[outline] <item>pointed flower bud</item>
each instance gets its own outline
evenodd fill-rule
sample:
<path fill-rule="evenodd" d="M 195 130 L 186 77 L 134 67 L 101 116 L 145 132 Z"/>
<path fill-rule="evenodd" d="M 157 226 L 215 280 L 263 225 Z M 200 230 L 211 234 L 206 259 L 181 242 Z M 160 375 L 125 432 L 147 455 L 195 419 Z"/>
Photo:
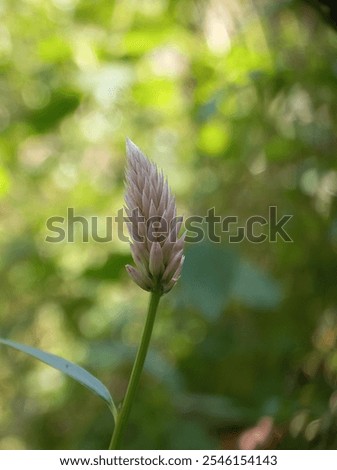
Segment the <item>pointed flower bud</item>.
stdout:
<path fill-rule="evenodd" d="M 129 219 L 128 228 L 131 239 L 131 251 L 136 268 L 129 265 L 125 266 L 131 278 L 143 289 L 151 291 L 169 292 L 179 279 L 184 260 L 183 252 L 184 236 L 178 237 L 178 233 L 182 223 L 182 218 L 177 218 L 175 200 L 164 176 L 154 163 L 150 162 L 135 144 L 127 138 L 127 155 L 128 163 L 126 171 L 126 191 L 125 198 L 127 215 Z"/>

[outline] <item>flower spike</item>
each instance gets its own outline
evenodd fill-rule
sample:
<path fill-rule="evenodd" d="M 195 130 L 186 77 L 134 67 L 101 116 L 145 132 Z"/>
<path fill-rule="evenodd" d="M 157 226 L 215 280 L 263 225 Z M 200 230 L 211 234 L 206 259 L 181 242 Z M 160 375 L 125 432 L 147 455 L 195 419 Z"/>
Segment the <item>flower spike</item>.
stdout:
<path fill-rule="evenodd" d="M 126 268 L 131 278 L 144 290 L 156 291 L 162 294 L 170 291 L 179 279 L 184 260 L 183 249 L 185 233 L 179 238 L 178 233 L 182 223 L 182 217 L 177 217 L 175 199 L 172 194 L 165 177 L 155 164 L 151 162 L 131 140 L 127 139 L 126 143 L 127 157 L 128 162 L 125 176 L 126 188 L 125 201 L 126 205 L 125 209 L 129 219 L 128 228 L 131 239 L 131 251 L 136 267 L 128 266 Z"/>

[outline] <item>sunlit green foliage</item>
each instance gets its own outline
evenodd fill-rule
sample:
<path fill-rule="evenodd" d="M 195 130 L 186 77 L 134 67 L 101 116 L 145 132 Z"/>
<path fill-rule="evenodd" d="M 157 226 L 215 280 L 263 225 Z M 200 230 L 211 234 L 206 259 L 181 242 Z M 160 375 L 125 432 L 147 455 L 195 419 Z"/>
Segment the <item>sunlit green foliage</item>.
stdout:
<path fill-rule="evenodd" d="M 100 217 L 100 234 L 105 235 L 104 217 L 115 215 L 122 206 L 126 135 L 136 142 L 168 175 L 181 214 L 203 216 L 213 206 L 219 216 L 238 215 L 241 225 L 254 214 L 268 218 L 268 206 L 278 206 L 278 213 L 294 215 L 286 228 L 294 242 L 229 244 L 225 233 L 220 244 L 204 243 L 187 247 L 186 264 L 180 284 L 163 301 L 125 444 L 129 449 L 193 449 L 239 447 L 239 435 L 267 415 L 274 419 L 275 433 L 266 446 L 277 448 L 336 448 L 337 310 L 336 300 L 337 194 L 336 142 L 337 128 L 337 36 L 312 9 L 300 2 L 283 1 L 161 0 L 119 1 L 101 0 L 2 0 L 0 7 L 0 162 L 1 258 L 0 335 L 63 356 L 87 368 L 106 384 L 117 401 L 122 399 L 143 325 L 148 296 L 129 281 L 123 266 L 130 261 L 129 245 L 116 239 L 111 243 L 82 242 L 79 224 L 74 243 L 46 243 L 46 220 L 52 216 L 66 216 L 68 207 L 74 207 L 76 215 Z M 104 403 L 61 374 L 12 350 L 0 347 L 0 449 L 107 448 L 113 423 Z"/>

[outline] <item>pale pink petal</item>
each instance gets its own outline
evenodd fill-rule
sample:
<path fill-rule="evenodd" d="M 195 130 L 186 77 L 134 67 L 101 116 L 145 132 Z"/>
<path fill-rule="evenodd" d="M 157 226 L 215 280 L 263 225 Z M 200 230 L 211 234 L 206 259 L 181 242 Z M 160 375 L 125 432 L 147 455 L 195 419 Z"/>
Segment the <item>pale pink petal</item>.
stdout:
<path fill-rule="evenodd" d="M 133 267 L 130 265 L 126 265 L 126 269 L 131 278 L 135 281 L 138 286 L 145 290 L 150 291 L 152 286 L 151 280 L 145 276 Z"/>

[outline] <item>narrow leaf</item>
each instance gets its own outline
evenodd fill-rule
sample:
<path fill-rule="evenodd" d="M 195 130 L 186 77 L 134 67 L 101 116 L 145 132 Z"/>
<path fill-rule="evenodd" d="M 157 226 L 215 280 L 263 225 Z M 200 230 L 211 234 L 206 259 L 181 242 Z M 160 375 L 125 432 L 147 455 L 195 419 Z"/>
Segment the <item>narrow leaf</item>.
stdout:
<path fill-rule="evenodd" d="M 111 396 L 108 390 L 103 383 L 83 368 L 67 360 L 53 354 L 47 353 L 38 349 L 9 340 L 0 338 L 0 343 L 11 347 L 27 354 L 43 362 L 67 375 L 75 380 L 103 399 L 108 405 L 115 419 L 116 419 L 116 409 Z"/>

